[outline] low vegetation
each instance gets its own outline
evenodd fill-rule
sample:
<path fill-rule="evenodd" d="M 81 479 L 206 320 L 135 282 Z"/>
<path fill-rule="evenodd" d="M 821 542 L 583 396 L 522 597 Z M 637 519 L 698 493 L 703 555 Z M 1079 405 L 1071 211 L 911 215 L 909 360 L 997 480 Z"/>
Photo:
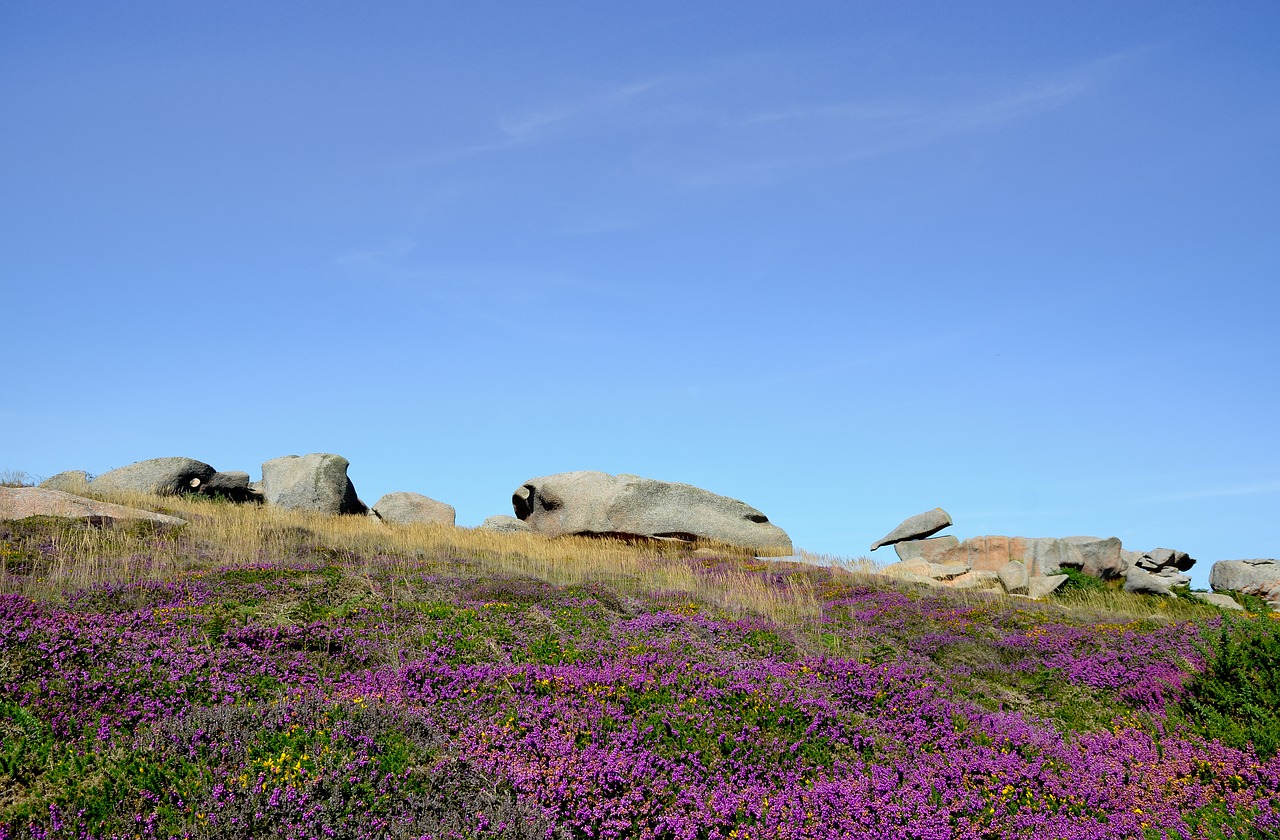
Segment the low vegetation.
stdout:
<path fill-rule="evenodd" d="M 1049 603 L 888 583 L 862 561 L 818 565 L 761 561 L 725 546 L 559 539 L 428 526 L 392 527 L 358 517 L 320 517 L 204 499 L 113 498 L 179 516 L 191 523 L 177 528 L 122 523 L 102 528 L 54 518 L 0 523 L 0 837 L 567 838 L 1280 837 L 1279 623 L 1267 616 L 1233 618 L 1194 601 L 1138 597 L 1081 583 Z"/>

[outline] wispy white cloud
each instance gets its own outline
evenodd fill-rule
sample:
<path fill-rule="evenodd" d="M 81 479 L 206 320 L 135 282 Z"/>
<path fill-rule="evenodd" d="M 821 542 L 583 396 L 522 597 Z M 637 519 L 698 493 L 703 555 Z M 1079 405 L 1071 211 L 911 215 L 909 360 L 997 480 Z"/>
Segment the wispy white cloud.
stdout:
<path fill-rule="evenodd" d="M 567 99 L 500 117 L 498 121 L 498 127 L 508 138 L 523 139 L 547 134 L 556 129 L 589 120 L 597 120 L 627 107 L 664 86 L 670 80 L 662 79 L 652 79 L 625 84 L 575 99 Z"/>
<path fill-rule="evenodd" d="M 1266 480 L 1239 484 L 1204 487 L 1142 497 L 1134 500 L 1141 504 L 1155 504 L 1216 499 L 1280 494 L 1280 480 Z"/>
<path fill-rule="evenodd" d="M 507 330 L 527 329 L 527 316 L 533 311 L 559 324 L 558 329 L 548 331 L 549 337 L 558 340 L 573 341 L 579 338 L 565 319 L 585 306 L 589 308 L 626 305 L 633 295 L 625 288 L 609 282 L 499 263 L 473 263 L 457 265 L 430 265 L 418 254 L 418 245 L 410 240 L 394 240 L 380 247 L 351 251 L 334 257 L 335 264 L 370 284 L 378 286 L 397 297 L 399 302 L 410 305 L 416 301 L 430 304 L 432 312 L 446 312 L 461 320 L 486 322 Z"/>

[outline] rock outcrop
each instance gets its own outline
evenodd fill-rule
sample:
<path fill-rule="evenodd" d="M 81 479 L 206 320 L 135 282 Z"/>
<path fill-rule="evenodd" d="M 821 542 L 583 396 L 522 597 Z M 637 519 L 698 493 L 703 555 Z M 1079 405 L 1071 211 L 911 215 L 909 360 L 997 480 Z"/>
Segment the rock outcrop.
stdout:
<path fill-rule="evenodd" d="M 1125 591 L 1168 596 L 1176 587 L 1189 585 L 1191 579 L 1183 573 L 1196 562 L 1184 552 L 1161 548 L 1146 552 L 1125 551 L 1118 537 L 1075 536 L 1062 538 L 1030 538 L 995 535 L 969 538 L 962 542 L 951 536 L 929 537 L 952 523 L 951 517 L 940 508 L 910 517 L 883 538 L 872 544 L 872 550 L 892 543 L 901 561 L 881 569 L 883 573 L 917 581 L 963 588 L 999 588 L 1007 593 L 1043 598 L 1070 579 L 1062 570 L 1074 570 L 1104 580 L 1125 577 Z M 950 569 L 964 569 L 962 574 L 951 574 Z"/>
<path fill-rule="evenodd" d="M 266 503 L 288 509 L 310 511 L 331 514 L 365 514 L 369 508 L 359 499 L 347 473 L 349 462 L 340 455 L 326 453 L 314 453 L 303 456 L 291 455 L 266 461 L 262 465 L 262 492 Z"/>
<path fill-rule="evenodd" d="M 33 516 L 52 516 L 87 520 L 95 524 L 109 524 L 117 519 L 146 520 L 166 525 L 185 525 L 185 520 L 175 517 L 116 504 L 98 501 L 56 490 L 39 487 L 0 487 L 0 520 L 15 520 Z"/>
<path fill-rule="evenodd" d="M 888 534 L 871 545 L 872 552 L 883 546 L 911 540 L 920 540 L 931 536 L 952 524 L 952 520 L 949 514 L 941 508 L 936 508 L 911 517 L 901 523 Z"/>
<path fill-rule="evenodd" d="M 454 526 L 456 519 L 455 507 L 420 494 L 411 492 L 394 492 L 383 495 L 371 508 L 381 520 L 403 524 L 425 523 Z"/>
<path fill-rule="evenodd" d="M 96 493 L 129 492 L 162 495 L 173 495 L 190 492 L 201 492 L 202 488 L 217 472 L 211 465 L 193 459 L 180 457 L 168 457 L 144 460 L 103 473 L 90 483 L 90 490 Z"/>
<path fill-rule="evenodd" d="M 585 535 L 689 539 L 706 538 L 769 553 L 790 554 L 793 548 L 789 537 L 758 510 L 738 500 L 719 495 L 691 485 L 650 479 L 628 474 L 612 475 L 594 471 L 576 471 L 526 480 L 513 494 L 512 501 L 516 517 L 528 523 L 534 532 L 550 536 Z"/>
<path fill-rule="evenodd" d="M 1212 589 L 1216 592 L 1238 592 L 1264 599 L 1274 608 L 1280 608 L 1280 561 L 1273 559 L 1246 559 L 1216 561 L 1211 568 L 1209 581 Z"/>

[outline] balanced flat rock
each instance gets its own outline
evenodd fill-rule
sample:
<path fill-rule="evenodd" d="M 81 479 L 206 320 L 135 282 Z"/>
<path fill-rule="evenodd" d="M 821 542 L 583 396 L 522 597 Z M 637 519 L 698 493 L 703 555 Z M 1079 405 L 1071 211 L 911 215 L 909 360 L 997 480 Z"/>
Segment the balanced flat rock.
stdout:
<path fill-rule="evenodd" d="M 168 525 L 183 525 L 187 522 L 179 518 L 111 503 L 98 501 L 55 490 L 31 487 L 0 487 L 0 520 L 15 520 L 33 516 L 49 516 L 88 520 L 99 523 L 109 523 L 118 519 L 146 520 Z"/>
<path fill-rule="evenodd" d="M 950 515 L 940 507 L 935 509 L 913 516 L 904 521 L 887 535 L 871 545 L 872 552 L 883 546 L 910 540 L 918 540 L 929 537 L 947 527 L 953 524 Z"/>

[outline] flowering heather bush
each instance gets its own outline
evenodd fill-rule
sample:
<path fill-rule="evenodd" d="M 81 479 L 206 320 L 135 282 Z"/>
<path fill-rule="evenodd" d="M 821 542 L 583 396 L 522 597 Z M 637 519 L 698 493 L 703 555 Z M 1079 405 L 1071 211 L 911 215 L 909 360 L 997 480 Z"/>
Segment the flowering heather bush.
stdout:
<path fill-rule="evenodd" d="M 642 582 L 560 585 L 514 573 L 495 558 L 379 555 L 309 546 L 279 556 L 179 573 L 167 579 L 81 587 L 52 598 L 0 595 L 0 838 L 698 838 L 1280 838 L 1280 757 L 1262 755 L 1234 729 L 1229 743 L 1216 740 L 1199 708 L 1218 708 L 1217 678 L 1249 681 L 1223 658 L 1221 621 L 1165 622 L 1089 618 L 1077 612 L 993 597 L 903 591 L 830 570 L 720 558 L 683 561 L 691 580 L 753 574 L 779 591 L 813 592 L 818 612 L 802 622 L 732 612 L 679 590 L 647 590 Z M 1229 655 L 1266 659 L 1272 649 L 1243 636 Z M 23 568 L 56 562 L 46 550 Z"/>

